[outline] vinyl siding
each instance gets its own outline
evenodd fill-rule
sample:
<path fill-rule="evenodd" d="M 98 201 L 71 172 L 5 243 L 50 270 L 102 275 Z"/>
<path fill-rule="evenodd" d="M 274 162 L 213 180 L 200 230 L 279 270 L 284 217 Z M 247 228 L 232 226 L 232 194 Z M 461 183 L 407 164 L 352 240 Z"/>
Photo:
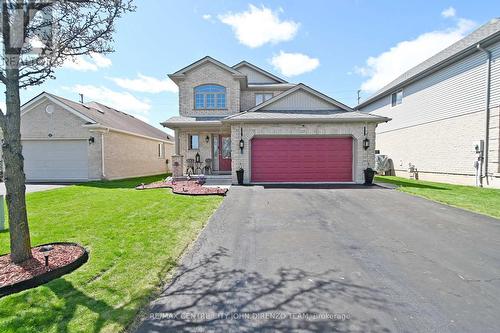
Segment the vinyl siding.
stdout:
<path fill-rule="evenodd" d="M 403 87 L 403 103 L 391 108 L 391 96 L 386 96 L 364 107 L 361 111 L 393 118 L 389 123 L 381 124 L 377 127 L 378 143 L 377 148 L 384 154 L 388 154 L 394 161 L 396 168 L 407 169 L 407 163 L 412 163 L 422 171 L 450 173 L 466 175 L 474 173 L 473 163 L 476 157 L 473 150 L 474 142 L 484 138 L 484 133 L 486 86 L 486 55 L 479 51 L 430 75 Z M 491 102 L 489 162 L 490 173 L 499 173 L 499 141 L 500 69 L 500 41 L 487 47 L 492 53 L 490 104 Z"/>
<path fill-rule="evenodd" d="M 331 104 L 305 91 L 301 90 L 298 90 L 281 99 L 262 108 L 262 110 L 327 110 L 338 109 L 338 107 Z"/>
<path fill-rule="evenodd" d="M 279 82 L 275 80 L 251 68 L 247 66 L 242 66 L 237 69 L 237 70 L 243 74 L 247 76 L 247 80 L 249 84 L 260 84 L 277 83 Z"/>
<path fill-rule="evenodd" d="M 273 96 L 275 96 L 283 92 L 283 90 L 272 90 L 266 89 L 268 90 L 255 91 L 257 90 L 242 90 L 241 93 L 240 104 L 241 102 L 241 111 L 245 111 L 255 106 L 256 105 L 255 100 L 255 94 L 273 94 Z"/>
<path fill-rule="evenodd" d="M 470 56 L 455 63 L 435 73 L 413 83 L 403 88 L 403 103 L 391 108 L 391 96 L 386 96 L 365 107 L 360 111 L 371 112 L 378 115 L 390 117 L 392 121 L 379 126 L 379 133 L 430 122 L 480 111 L 485 109 L 486 79 L 486 55 L 481 52 L 476 52 Z M 500 42 L 489 47 L 493 55 L 492 72 L 491 106 L 500 105 L 500 65 L 499 61 L 500 55 Z"/>

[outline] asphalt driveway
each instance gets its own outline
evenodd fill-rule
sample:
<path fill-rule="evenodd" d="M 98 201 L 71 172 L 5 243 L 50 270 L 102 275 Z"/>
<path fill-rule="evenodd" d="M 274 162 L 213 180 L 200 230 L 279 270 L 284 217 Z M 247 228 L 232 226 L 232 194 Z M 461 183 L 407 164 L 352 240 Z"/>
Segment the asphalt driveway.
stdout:
<path fill-rule="evenodd" d="M 233 187 L 197 241 L 184 257 L 181 266 L 172 281 L 154 302 L 138 328 L 139 332 L 263 331 L 388 332 L 497 332 L 500 325 L 500 221 L 388 189 L 355 187 L 339 189 L 304 189 L 249 187 Z"/>

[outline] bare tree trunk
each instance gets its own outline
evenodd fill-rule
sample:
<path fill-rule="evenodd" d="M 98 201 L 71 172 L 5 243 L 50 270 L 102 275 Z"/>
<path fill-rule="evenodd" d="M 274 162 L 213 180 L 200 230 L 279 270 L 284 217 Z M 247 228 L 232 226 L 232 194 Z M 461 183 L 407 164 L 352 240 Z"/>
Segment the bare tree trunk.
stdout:
<path fill-rule="evenodd" d="M 3 157 L 5 168 L 4 178 L 6 189 L 6 199 L 8 210 L 11 256 L 11 260 L 16 263 L 19 263 L 32 258 L 30 236 L 26 209 L 25 190 L 24 160 L 22 154 L 20 127 L 20 104 L 19 81 L 19 70 L 15 68 L 6 70 L 6 106 L 7 108 L 2 127 L 4 139 L 2 146 Z"/>

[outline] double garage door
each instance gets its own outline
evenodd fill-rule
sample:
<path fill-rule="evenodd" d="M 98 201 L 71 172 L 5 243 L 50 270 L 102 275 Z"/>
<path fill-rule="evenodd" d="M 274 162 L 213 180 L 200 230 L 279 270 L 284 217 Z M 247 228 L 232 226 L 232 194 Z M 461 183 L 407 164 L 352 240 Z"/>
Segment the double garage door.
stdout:
<path fill-rule="evenodd" d="M 351 137 L 278 137 L 274 138 L 252 138 L 251 143 L 251 182 L 351 182 L 353 178 L 352 166 L 353 162 L 353 143 Z"/>
<path fill-rule="evenodd" d="M 88 142 L 85 140 L 23 140 L 24 170 L 28 181 L 83 181 L 88 179 Z"/>

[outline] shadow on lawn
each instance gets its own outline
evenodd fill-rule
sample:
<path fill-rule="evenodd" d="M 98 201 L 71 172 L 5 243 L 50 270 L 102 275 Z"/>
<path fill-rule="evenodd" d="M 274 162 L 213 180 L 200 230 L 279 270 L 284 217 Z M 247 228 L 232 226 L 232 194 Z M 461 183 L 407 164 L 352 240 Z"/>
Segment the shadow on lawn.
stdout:
<path fill-rule="evenodd" d="M 391 332 L 379 320 L 380 316 L 392 320 L 389 308 L 390 302 L 377 290 L 353 283 L 349 279 L 340 277 L 340 272 L 332 269 L 319 273 L 315 273 L 293 268 L 281 268 L 274 274 L 265 276 L 260 273 L 239 269 L 225 269 L 221 263 L 228 257 L 226 249 L 221 248 L 190 267 L 180 266 L 177 274 L 144 316 L 136 332 L 160 331 L 165 332 L 191 332 L 212 331 L 216 332 L 279 331 L 291 332 L 298 330 L 306 332 L 368 331 Z M 315 318 L 291 318 L 289 314 L 299 314 L 320 315 Z M 289 317 L 266 318 L 270 313 Z M 358 318 L 350 310 L 363 313 Z M 332 319 L 333 313 L 339 317 Z"/>
<path fill-rule="evenodd" d="M 91 332 L 101 332 L 104 326 L 109 324 L 116 323 L 125 326 L 137 311 L 126 309 L 128 305 L 137 299 L 134 299 L 115 308 L 103 301 L 94 298 L 86 294 L 64 279 L 60 278 L 37 289 L 23 293 L 9 296 L 12 304 L 29 304 L 29 308 L 23 311 L 17 311 L 15 312 L 11 309 L 0 309 L 0 314 L 2 318 L 8 319 L 10 328 L 23 328 L 29 330 L 29 326 L 40 332 L 50 331 L 63 332 L 73 331 L 75 328 L 69 328 L 70 322 L 77 317 L 82 308 L 86 308 L 93 312 L 97 318 L 92 320 L 94 324 Z"/>
<path fill-rule="evenodd" d="M 146 184 L 162 180 L 169 176 L 171 174 L 165 174 L 161 175 L 151 176 L 136 178 L 131 178 L 120 180 L 116 180 L 94 181 L 85 183 L 81 183 L 76 186 L 89 187 L 109 189 L 117 189 L 121 188 L 126 189 L 133 189 L 137 186 L 143 183 Z"/>

